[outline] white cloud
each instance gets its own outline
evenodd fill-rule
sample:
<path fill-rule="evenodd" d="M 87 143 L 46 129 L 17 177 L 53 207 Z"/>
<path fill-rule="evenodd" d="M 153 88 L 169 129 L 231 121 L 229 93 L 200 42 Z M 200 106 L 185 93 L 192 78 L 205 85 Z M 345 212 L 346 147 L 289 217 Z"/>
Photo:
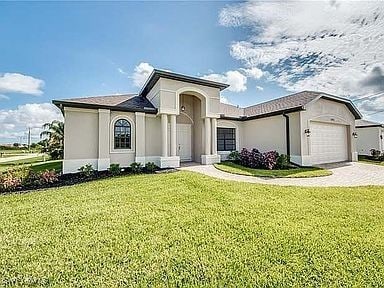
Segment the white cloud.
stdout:
<path fill-rule="evenodd" d="M 118 72 L 123 75 L 128 75 L 128 73 L 121 68 L 119 68 L 121 67 L 117 68 Z"/>
<path fill-rule="evenodd" d="M 9 97 L 5 95 L 1 94 L 0 95 L 0 100 L 9 100 Z"/>
<path fill-rule="evenodd" d="M 140 64 L 135 67 L 134 72 L 131 77 L 132 77 L 134 85 L 137 87 L 142 87 L 152 72 L 154 68 L 154 67 L 149 64 L 145 62 L 141 62 Z"/>
<path fill-rule="evenodd" d="M 247 38 L 232 44 L 230 51 L 232 56 L 244 64 L 244 69 L 250 69 L 257 68 L 266 71 L 265 75 L 270 81 L 274 81 L 289 91 L 310 90 L 317 90 L 344 96 L 352 96 L 365 95 L 379 91 L 383 88 L 384 46 L 384 2 L 378 1 L 339 1 L 298 1 L 276 2 L 269 1 L 257 2 L 248 2 L 230 5 L 221 10 L 219 21 L 223 26 L 246 26 L 251 31 Z M 372 99 L 371 108 L 375 105 L 380 105 L 384 110 L 384 103 Z"/>
<path fill-rule="evenodd" d="M 49 103 L 45 103 L 39 104 L 33 103 L 35 104 L 27 104 L 18 106 L 15 110 L 6 110 L 4 109 L 0 110 L 0 142 L 11 141 L 12 138 L 14 141 L 18 140 L 18 137 L 23 137 L 28 129 L 31 128 L 31 133 L 36 141 L 41 131 L 41 126 L 45 123 L 50 122 L 54 120 L 58 120 L 62 121 L 63 119 L 62 115 L 58 108 L 53 105 Z"/>
<path fill-rule="evenodd" d="M 232 104 L 226 96 L 221 95 L 220 98 L 220 102 L 226 104 Z"/>
<path fill-rule="evenodd" d="M 44 81 L 30 76 L 17 73 L 5 73 L 0 76 L 0 93 L 18 93 L 34 95 L 42 95 L 43 93 L 42 89 L 44 86 Z"/>
<path fill-rule="evenodd" d="M 231 71 L 228 71 L 223 74 L 211 74 L 205 75 L 200 78 L 204 79 L 223 83 L 230 85 L 231 86 L 227 89 L 234 92 L 241 92 L 246 90 L 247 88 L 246 83 L 247 85 L 247 77 L 238 71 L 234 70 L 229 70 Z"/>
<path fill-rule="evenodd" d="M 247 77 L 255 79 L 260 79 L 263 75 L 263 71 L 260 69 L 256 67 L 253 67 L 249 69 L 242 68 L 240 69 Z"/>
<path fill-rule="evenodd" d="M 265 89 L 261 86 L 256 86 L 256 89 L 260 91 L 263 91 Z"/>

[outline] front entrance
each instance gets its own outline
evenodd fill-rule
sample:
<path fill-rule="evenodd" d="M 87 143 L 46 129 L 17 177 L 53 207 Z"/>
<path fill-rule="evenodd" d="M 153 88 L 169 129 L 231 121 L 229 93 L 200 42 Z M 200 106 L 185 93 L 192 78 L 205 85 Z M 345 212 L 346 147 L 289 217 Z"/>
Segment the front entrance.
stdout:
<path fill-rule="evenodd" d="M 191 140 L 192 136 L 191 131 L 192 131 L 191 126 L 190 124 L 177 124 L 177 156 L 179 156 L 181 162 L 192 161 L 192 147 Z"/>

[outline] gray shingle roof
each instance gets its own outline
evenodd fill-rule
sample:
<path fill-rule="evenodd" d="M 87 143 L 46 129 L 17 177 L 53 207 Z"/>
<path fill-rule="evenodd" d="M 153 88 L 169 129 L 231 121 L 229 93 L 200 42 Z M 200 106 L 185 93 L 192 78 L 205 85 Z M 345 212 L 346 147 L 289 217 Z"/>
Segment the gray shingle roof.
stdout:
<path fill-rule="evenodd" d="M 384 124 L 376 122 L 366 120 L 362 119 L 358 120 L 356 120 L 355 124 L 357 128 L 362 127 L 384 127 Z"/>
<path fill-rule="evenodd" d="M 273 115 L 281 114 L 285 112 L 290 112 L 295 111 L 304 110 L 306 105 L 320 97 L 331 100 L 343 103 L 347 105 L 347 106 L 354 115 L 356 119 L 360 119 L 361 117 L 360 113 L 350 100 L 343 98 L 320 92 L 310 91 L 303 91 L 276 99 L 265 102 L 247 107 L 243 108 L 237 108 L 238 113 L 243 109 L 243 115 L 239 116 L 243 120 L 261 117 L 265 117 Z M 221 111 L 227 111 L 231 109 L 227 108 L 228 104 L 221 104 Z M 232 115 L 228 115 L 224 113 L 225 117 L 235 117 Z M 232 111 L 235 111 L 236 106 L 233 106 Z"/>
<path fill-rule="evenodd" d="M 144 97 L 138 96 L 135 94 L 122 94 L 120 95 L 112 95 L 102 96 L 88 97 L 68 99 L 58 100 L 54 100 L 53 103 L 60 108 L 60 106 L 64 106 L 84 108 L 102 108 L 114 110 L 126 111 L 139 112 L 141 111 L 151 113 L 155 113 L 158 111 L 156 109 L 148 99 Z"/>
<path fill-rule="evenodd" d="M 304 91 L 297 93 L 293 94 L 276 99 L 244 108 L 245 116 L 249 117 L 252 116 L 256 116 L 273 113 L 280 111 L 283 111 L 296 108 L 298 109 L 303 107 L 321 95 L 323 93 L 308 91 Z"/>

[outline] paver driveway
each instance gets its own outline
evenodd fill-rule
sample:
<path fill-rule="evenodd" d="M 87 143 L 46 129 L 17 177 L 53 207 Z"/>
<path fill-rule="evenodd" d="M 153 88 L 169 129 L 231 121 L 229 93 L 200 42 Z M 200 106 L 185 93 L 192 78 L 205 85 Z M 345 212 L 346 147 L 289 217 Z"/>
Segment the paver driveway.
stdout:
<path fill-rule="evenodd" d="M 343 186 L 345 187 L 350 186 L 383 185 L 384 185 L 384 166 L 355 162 L 349 162 L 345 163 L 341 163 L 324 165 L 322 167 L 332 171 L 334 173 L 330 176 L 307 178 L 265 178 L 233 174 L 216 169 L 213 165 L 206 165 L 192 164 L 183 166 L 179 169 L 201 173 L 213 177 L 228 180 L 243 182 L 289 186 L 313 186 L 320 187 Z"/>

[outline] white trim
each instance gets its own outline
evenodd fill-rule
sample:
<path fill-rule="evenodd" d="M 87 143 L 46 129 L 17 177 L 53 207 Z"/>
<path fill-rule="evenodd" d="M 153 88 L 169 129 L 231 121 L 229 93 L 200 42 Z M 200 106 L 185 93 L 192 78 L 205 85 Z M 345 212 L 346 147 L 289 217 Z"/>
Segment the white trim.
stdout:
<path fill-rule="evenodd" d="M 162 168 L 175 168 L 180 167 L 180 157 L 178 156 L 174 156 L 172 157 L 160 157 L 160 163 L 159 167 Z"/>
<path fill-rule="evenodd" d="M 217 124 L 217 128 L 233 128 L 235 129 L 236 139 L 235 138 L 236 144 L 236 151 L 240 151 L 241 150 L 240 145 L 240 130 L 238 125 L 229 120 L 221 120 L 219 119 Z M 220 150 L 216 151 L 220 154 L 225 153 L 223 152 L 228 152 L 228 154 L 232 151 L 218 151 Z"/>
<path fill-rule="evenodd" d="M 70 173 L 77 173 L 79 168 L 85 165 L 90 164 L 92 165 L 93 169 L 97 169 L 98 167 L 98 159 L 96 158 L 92 158 L 94 159 L 64 159 L 63 162 L 63 174 Z"/>
<path fill-rule="evenodd" d="M 98 108 L 82 108 L 68 107 L 64 107 L 64 111 L 75 112 L 89 113 L 93 113 L 97 114 L 98 112 Z"/>
<path fill-rule="evenodd" d="M 201 155 L 201 164 L 204 165 L 210 165 L 215 163 L 219 163 L 221 162 L 221 158 L 219 154 L 215 154 L 217 155 Z"/>
<path fill-rule="evenodd" d="M 97 170 L 99 171 L 103 171 L 108 170 L 108 169 L 110 166 L 110 158 L 105 158 L 103 159 L 97 159 Z"/>
<path fill-rule="evenodd" d="M 111 119 L 110 126 L 110 148 L 109 150 L 111 154 L 130 154 L 135 153 L 135 139 L 136 141 L 135 134 L 136 136 L 135 122 L 131 117 L 127 115 L 123 115 L 119 114 Z M 114 146 L 114 125 L 116 121 L 121 119 L 125 119 L 126 120 L 130 123 L 131 127 L 131 149 L 115 149 Z"/>

